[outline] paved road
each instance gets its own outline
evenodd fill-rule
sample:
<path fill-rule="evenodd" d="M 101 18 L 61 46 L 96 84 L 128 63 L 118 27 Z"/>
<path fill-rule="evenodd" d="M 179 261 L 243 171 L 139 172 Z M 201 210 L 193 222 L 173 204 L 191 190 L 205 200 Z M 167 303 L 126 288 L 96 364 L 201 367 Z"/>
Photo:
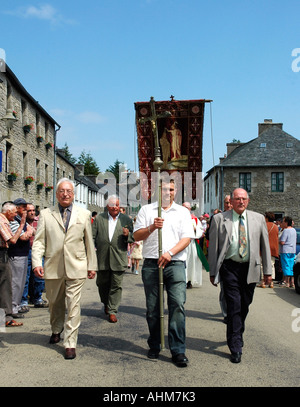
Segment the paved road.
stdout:
<path fill-rule="evenodd" d="M 225 340 L 225 331 L 226 327 L 222 321 L 218 300 L 219 289 L 210 285 L 206 271 L 204 272 L 203 287 L 187 290 L 186 314 L 187 318 L 187 355 L 190 361 L 189 367 L 183 369 L 177 368 L 170 360 L 170 353 L 168 349 L 162 352 L 159 360 L 151 360 L 146 357 L 148 332 L 145 317 L 145 302 L 141 276 L 125 272 L 122 304 L 118 315 L 119 321 L 115 325 L 108 322 L 98 298 L 95 280 L 88 280 L 84 288 L 82 300 L 82 320 L 77 351 L 77 358 L 73 360 L 64 360 L 62 343 L 53 346 L 48 343 L 50 334 L 48 310 L 31 308 L 24 320 L 24 326 L 19 328 L 7 328 L 5 332 L 0 333 L 0 356 L 1 360 L 0 387 L 62 387 L 66 386 L 83 387 L 173 387 L 181 388 L 198 387 L 246 387 L 250 386 L 265 387 L 272 386 L 299 387 L 300 383 L 300 332 L 293 332 L 292 323 L 300 328 L 300 322 L 296 323 L 296 316 L 292 317 L 293 310 L 299 309 L 298 317 L 300 317 L 300 296 L 291 289 L 276 287 L 272 289 L 257 288 L 246 324 L 244 353 L 240 364 L 232 364 L 229 360 L 228 349 Z M 167 315 L 164 322 L 167 326 Z"/>

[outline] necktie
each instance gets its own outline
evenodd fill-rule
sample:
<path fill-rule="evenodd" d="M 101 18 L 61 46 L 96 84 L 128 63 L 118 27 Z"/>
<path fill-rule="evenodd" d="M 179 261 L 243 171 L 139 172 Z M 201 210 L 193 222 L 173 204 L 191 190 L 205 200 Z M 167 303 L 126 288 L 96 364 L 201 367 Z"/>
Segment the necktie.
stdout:
<path fill-rule="evenodd" d="M 239 254 L 241 258 L 244 258 L 247 254 L 248 250 L 247 249 L 247 239 L 244 221 L 244 219 L 241 214 L 239 217 Z"/>
<path fill-rule="evenodd" d="M 66 232 L 67 228 L 66 230 L 67 222 L 67 208 L 65 208 L 63 212 L 62 219 L 65 229 Z"/>

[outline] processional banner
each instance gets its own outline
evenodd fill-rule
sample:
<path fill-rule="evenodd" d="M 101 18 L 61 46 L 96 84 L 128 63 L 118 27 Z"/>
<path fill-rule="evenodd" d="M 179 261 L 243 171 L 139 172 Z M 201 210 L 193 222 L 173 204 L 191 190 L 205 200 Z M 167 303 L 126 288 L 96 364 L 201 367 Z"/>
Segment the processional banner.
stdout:
<path fill-rule="evenodd" d="M 202 99 L 198 100 L 175 100 L 172 96 L 170 101 L 155 101 L 155 109 L 158 116 L 166 112 L 171 112 L 170 116 L 157 119 L 157 128 L 162 160 L 163 164 L 160 170 L 170 173 L 179 173 L 183 183 L 185 178 L 183 174 L 189 174 L 190 178 L 190 187 L 189 195 L 192 199 L 196 199 L 197 180 L 202 172 L 203 127 L 204 117 L 204 109 L 205 103 L 210 101 Z M 153 123 L 151 121 L 143 120 L 151 117 L 151 109 L 150 102 L 135 102 L 138 153 L 139 167 L 139 172 L 146 175 L 147 181 L 147 186 L 141 184 L 141 191 L 144 196 L 145 193 L 150 201 L 151 196 L 151 174 L 155 171 L 153 164 L 155 157 L 154 151 L 155 143 L 152 128 Z"/>

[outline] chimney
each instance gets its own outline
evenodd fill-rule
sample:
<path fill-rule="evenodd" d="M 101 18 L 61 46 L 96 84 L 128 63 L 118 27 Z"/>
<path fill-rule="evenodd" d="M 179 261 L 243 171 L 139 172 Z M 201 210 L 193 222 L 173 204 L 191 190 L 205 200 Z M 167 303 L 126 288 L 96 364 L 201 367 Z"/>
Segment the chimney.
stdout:
<path fill-rule="evenodd" d="M 272 119 L 264 119 L 264 123 L 259 123 L 258 126 L 258 136 L 259 136 L 268 128 L 274 126 L 278 127 L 281 131 L 282 130 L 283 124 L 281 123 L 273 123 Z"/>
<path fill-rule="evenodd" d="M 80 177 L 81 176 L 84 175 L 84 164 L 75 164 L 76 167 L 79 172 Z"/>
<path fill-rule="evenodd" d="M 226 143 L 227 149 L 227 156 L 228 156 L 237 148 L 244 144 L 245 143 L 237 142 L 232 142 L 230 143 Z"/>

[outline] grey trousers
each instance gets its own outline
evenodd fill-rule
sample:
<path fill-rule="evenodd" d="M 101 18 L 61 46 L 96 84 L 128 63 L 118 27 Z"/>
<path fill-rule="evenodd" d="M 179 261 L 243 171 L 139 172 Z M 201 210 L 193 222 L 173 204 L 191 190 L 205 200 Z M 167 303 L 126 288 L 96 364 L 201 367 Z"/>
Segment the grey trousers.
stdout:
<path fill-rule="evenodd" d="M 1 250 L 0 253 L 0 308 L 4 309 L 6 321 L 12 320 L 12 277 L 10 263 L 9 265 L 7 251 Z"/>
<path fill-rule="evenodd" d="M 118 310 L 121 301 L 122 291 L 122 283 L 123 279 L 124 271 L 103 270 L 99 270 L 97 273 L 96 283 L 98 287 L 99 294 L 101 301 L 104 305 L 108 307 L 109 314 L 116 314 Z"/>
<path fill-rule="evenodd" d="M 9 263 L 11 268 L 12 276 L 12 313 L 17 314 L 19 310 L 25 284 L 27 271 L 28 261 L 28 256 L 17 256 L 13 257 L 9 257 Z"/>

